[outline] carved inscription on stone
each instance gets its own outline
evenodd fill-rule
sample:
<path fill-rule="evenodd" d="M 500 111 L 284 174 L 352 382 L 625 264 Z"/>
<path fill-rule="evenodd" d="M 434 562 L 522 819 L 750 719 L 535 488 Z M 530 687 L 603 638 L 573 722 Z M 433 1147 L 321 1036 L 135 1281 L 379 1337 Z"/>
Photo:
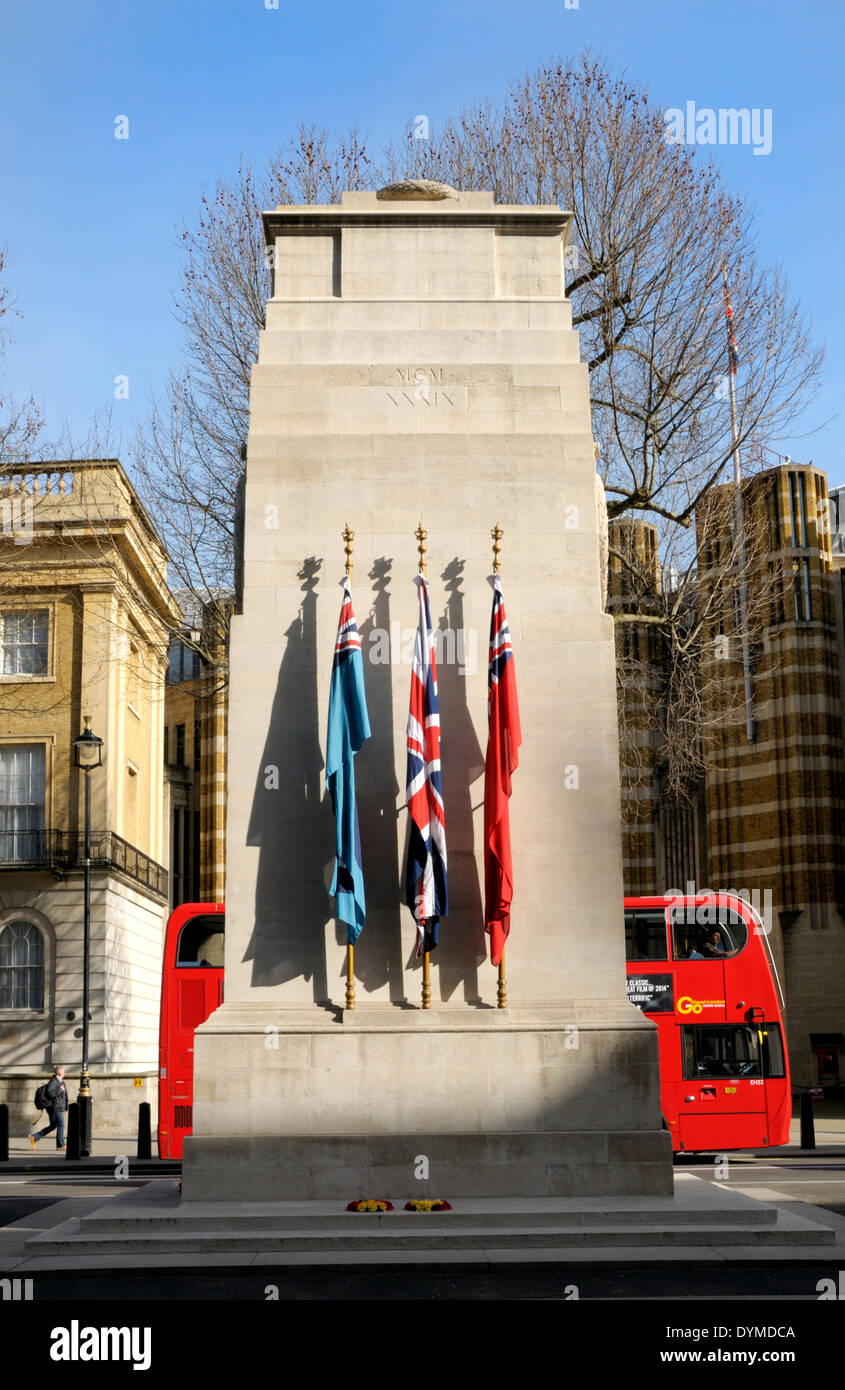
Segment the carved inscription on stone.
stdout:
<path fill-rule="evenodd" d="M 387 389 L 387 399 L 395 408 L 422 410 L 440 409 L 466 411 L 467 407 L 467 387 L 443 383 L 443 369 L 434 367 L 406 368 L 397 368 L 397 386 Z"/>

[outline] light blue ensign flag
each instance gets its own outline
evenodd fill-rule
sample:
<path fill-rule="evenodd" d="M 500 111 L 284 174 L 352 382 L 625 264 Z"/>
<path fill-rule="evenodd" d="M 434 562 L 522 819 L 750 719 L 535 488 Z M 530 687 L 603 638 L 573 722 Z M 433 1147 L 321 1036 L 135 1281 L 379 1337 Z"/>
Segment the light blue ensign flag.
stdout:
<path fill-rule="evenodd" d="M 326 774 L 335 816 L 336 863 L 330 893 L 336 897 L 336 917 L 347 924 L 347 944 L 355 944 L 363 927 L 366 913 L 363 871 L 354 777 L 354 756 L 371 733 L 365 697 L 363 655 L 353 611 L 349 576 L 343 582 L 344 593 L 333 660 L 328 719 Z"/>

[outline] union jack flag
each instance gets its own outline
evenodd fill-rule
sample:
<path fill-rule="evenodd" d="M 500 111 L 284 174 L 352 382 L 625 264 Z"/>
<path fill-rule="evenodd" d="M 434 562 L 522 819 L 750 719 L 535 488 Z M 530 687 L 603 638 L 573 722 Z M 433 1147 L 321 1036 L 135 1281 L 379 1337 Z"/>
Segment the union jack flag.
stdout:
<path fill-rule="evenodd" d="M 734 331 L 734 316 L 729 297 L 727 275 L 726 269 L 723 267 L 723 294 L 728 343 L 728 350 L 730 370 L 732 374 L 736 374 L 739 360 L 737 340 Z"/>
<path fill-rule="evenodd" d="M 518 753 L 522 740 L 515 676 L 515 665 L 500 579 L 496 574 L 490 580 L 494 593 L 490 633 L 488 683 L 488 743 L 485 766 L 484 833 L 485 865 L 485 929 L 490 936 L 491 964 L 499 965 L 509 932 L 513 885 L 509 808 L 512 774 L 518 765 Z"/>
<path fill-rule="evenodd" d="M 446 843 L 440 755 L 440 731 L 434 639 L 431 623 L 427 580 L 418 574 L 419 620 L 413 656 L 409 712 L 406 735 L 407 751 L 406 800 L 410 818 L 410 832 L 406 868 L 406 900 L 417 924 L 417 958 L 437 946 L 439 918 L 448 912 Z"/>
<path fill-rule="evenodd" d="M 347 575 L 342 582 L 343 596 L 334 651 L 332 672 L 339 669 L 343 657 L 347 653 L 361 650 L 361 642 L 353 610 L 350 580 Z"/>

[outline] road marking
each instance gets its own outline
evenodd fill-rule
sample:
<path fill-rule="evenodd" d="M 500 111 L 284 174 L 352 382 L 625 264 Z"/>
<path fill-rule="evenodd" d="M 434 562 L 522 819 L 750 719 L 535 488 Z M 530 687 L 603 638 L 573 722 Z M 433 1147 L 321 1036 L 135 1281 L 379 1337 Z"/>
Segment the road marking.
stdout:
<path fill-rule="evenodd" d="M 105 1177 L 77 1177 L 72 1174 L 60 1177 L 52 1178 L 43 1175 L 28 1179 L 13 1180 L 5 1179 L 0 1179 L 0 1185 L 29 1185 L 33 1187 L 91 1184 L 101 1186 L 109 1189 L 113 1187 L 122 1188 L 139 1186 L 147 1182 L 163 1181 L 172 1183 L 179 1180 L 174 1178 L 162 1177 L 138 1179 L 117 1179 Z"/>
<path fill-rule="evenodd" d="M 845 1183 L 840 1180 L 832 1179 L 807 1180 L 795 1179 L 777 1181 L 755 1180 L 744 1182 L 740 1179 L 733 1179 L 728 1181 L 722 1180 L 713 1180 L 713 1186 L 719 1186 L 740 1187 L 744 1186 L 753 1187 L 770 1187 L 774 1189 L 787 1185 L 801 1185 L 813 1187 L 821 1185 L 835 1185 L 841 1188 L 845 1196 Z"/>
<path fill-rule="evenodd" d="M 845 1165 L 833 1165 L 820 1162 L 816 1164 L 799 1164 L 781 1165 L 769 1163 L 765 1164 L 746 1164 L 732 1159 L 732 1166 L 745 1172 L 756 1170 L 775 1172 L 783 1171 L 788 1172 L 802 1171 L 839 1172 L 845 1173 Z M 712 1172 L 716 1165 L 711 1165 L 691 1165 L 686 1169 L 682 1169 L 679 1171 L 699 1171 L 705 1173 Z M 726 1160 L 720 1160 L 721 1162 L 728 1161 L 730 1156 L 726 1156 Z"/>

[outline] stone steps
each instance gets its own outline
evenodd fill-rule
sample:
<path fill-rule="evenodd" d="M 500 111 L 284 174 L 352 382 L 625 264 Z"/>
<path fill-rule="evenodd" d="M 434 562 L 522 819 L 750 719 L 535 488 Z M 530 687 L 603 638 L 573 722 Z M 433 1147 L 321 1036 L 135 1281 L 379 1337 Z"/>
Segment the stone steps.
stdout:
<path fill-rule="evenodd" d="M 680 1179 L 675 1198 L 455 1200 L 449 1213 L 346 1214 L 335 1201 L 180 1203 L 176 1188 L 160 1184 L 125 1192 L 86 1216 L 70 1218 L 26 1242 L 26 1259 L 33 1269 L 153 1266 L 172 1267 L 182 1258 L 193 1264 L 199 1257 L 211 1266 L 277 1260 L 286 1266 L 305 1265 L 460 1262 L 545 1263 L 553 1260 L 610 1258 L 615 1250 L 621 1260 L 672 1258 L 674 1253 L 729 1258 L 735 1253 L 785 1258 L 792 1251 L 822 1254 L 836 1243 L 835 1230 L 815 1220 L 738 1192 L 720 1191 L 698 1180 Z"/>
<path fill-rule="evenodd" d="M 682 1246 L 722 1247 L 821 1246 L 833 1244 L 833 1232 L 806 1221 L 792 1227 L 716 1226 L 704 1227 L 666 1226 L 646 1232 L 619 1225 L 592 1230 L 562 1226 L 553 1228 L 466 1229 L 455 1231 L 391 1231 L 387 1223 L 377 1231 L 353 1234 L 347 1229 L 312 1231 L 254 1231 L 207 1229 L 202 1231 L 158 1230 L 130 1236 L 57 1231 L 27 1244 L 27 1254 L 73 1256 L 186 1253 L 240 1253 L 319 1254 L 329 1263 L 337 1252 L 372 1252 L 390 1249 L 392 1253 L 502 1250 L 552 1250 L 567 1251 L 609 1246 L 615 1249 L 640 1246 L 649 1249 Z"/>
<path fill-rule="evenodd" d="M 169 1214 L 159 1208 L 154 1217 L 156 1229 L 187 1231 L 212 1227 L 217 1230 L 273 1232 L 281 1236 L 307 1228 L 311 1232 L 331 1231 L 348 1238 L 365 1222 L 375 1223 L 386 1233 L 417 1232 L 424 1222 L 426 1229 L 447 1235 L 470 1228 L 529 1231 L 536 1228 L 568 1229 L 651 1228 L 667 1222 L 667 1212 L 659 1207 L 636 1209 L 619 1206 L 583 1210 L 573 1204 L 555 1209 L 549 1202 L 540 1209 L 486 1209 L 466 1203 L 454 1204 L 452 1212 L 410 1213 L 400 1209 L 385 1213 L 346 1213 L 340 1203 L 227 1204 L 221 1211 L 219 1203 L 174 1203 Z M 684 1209 L 682 1226 L 775 1226 L 778 1214 L 775 1208 L 764 1206 L 756 1208 Z M 104 1232 L 134 1236 L 151 1227 L 151 1212 L 128 1208 L 110 1215 L 109 1208 L 82 1219 L 85 1236 Z M 330 1208 L 326 1210 L 307 1210 L 309 1206 Z"/>
<path fill-rule="evenodd" d="M 285 1269 L 376 1266 L 529 1265 L 656 1262 L 835 1258 L 838 1250 L 835 1217 L 829 1226 L 817 1210 L 811 1219 L 790 1205 L 779 1205 L 687 1175 L 676 1175 L 674 1197 L 589 1198 L 453 1198 L 451 1212 L 345 1212 L 343 1201 L 181 1202 L 176 1184 L 155 1183 L 125 1191 L 82 1216 L 71 1213 L 26 1242 L 24 1270 L 106 1269 L 240 1268 L 254 1264 Z"/>

